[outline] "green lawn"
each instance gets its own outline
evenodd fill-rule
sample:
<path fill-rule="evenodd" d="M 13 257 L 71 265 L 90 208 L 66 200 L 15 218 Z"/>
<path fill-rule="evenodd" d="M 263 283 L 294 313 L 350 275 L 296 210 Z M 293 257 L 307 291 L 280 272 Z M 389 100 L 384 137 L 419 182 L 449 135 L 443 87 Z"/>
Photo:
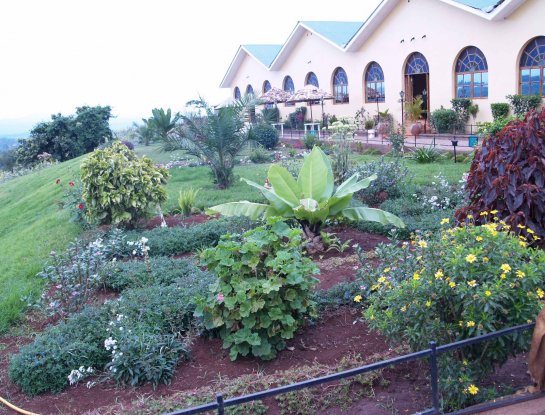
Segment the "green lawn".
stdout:
<path fill-rule="evenodd" d="M 83 158 L 79 158 L 0 185 L 0 332 L 4 330 L 21 315 L 24 305 L 20 300 L 22 296 L 39 293 L 43 283 L 36 275 L 42 268 L 51 250 L 63 250 L 72 239 L 82 233 L 81 229 L 69 221 L 67 212 L 60 210 L 55 202 L 62 198 L 62 189 L 54 183 L 58 177 L 65 182 L 74 179 L 79 172 L 79 164 Z M 164 211 L 170 211 L 177 206 L 177 199 L 179 191 L 190 186 L 201 189 L 196 201 L 196 206 L 202 209 L 221 203 L 241 200 L 262 201 L 263 197 L 257 190 L 240 181 L 240 176 L 263 184 L 269 164 L 262 165 L 242 165 L 235 168 L 235 181 L 233 186 L 226 190 L 218 190 L 211 181 L 210 171 L 207 167 L 175 168 L 170 170 L 172 176 L 167 184 L 168 200 L 164 207 Z M 415 182 L 421 184 L 433 181 L 433 176 L 441 173 L 450 181 L 456 181 L 470 168 L 468 163 L 455 164 L 451 161 L 443 161 L 439 163 L 422 165 L 407 159 L 407 165 L 415 174 Z M 141 155 L 146 154 L 159 163 L 165 163 L 183 156 L 182 152 L 166 153 L 158 151 L 157 146 L 137 147 L 136 152 Z M 353 157 L 356 162 L 376 160 L 379 156 L 360 155 Z"/>
<path fill-rule="evenodd" d="M 57 178 L 67 181 L 72 180 L 79 169 L 80 158 L 10 181 L 0 185 L 0 332 L 4 331 L 21 313 L 25 305 L 20 300 L 22 296 L 39 293 L 43 284 L 35 274 L 40 271 L 52 250 L 62 250 L 67 246 L 68 242 L 81 233 L 79 227 L 69 222 L 67 212 L 61 211 L 56 203 L 62 196 L 61 188 L 54 183 Z"/>

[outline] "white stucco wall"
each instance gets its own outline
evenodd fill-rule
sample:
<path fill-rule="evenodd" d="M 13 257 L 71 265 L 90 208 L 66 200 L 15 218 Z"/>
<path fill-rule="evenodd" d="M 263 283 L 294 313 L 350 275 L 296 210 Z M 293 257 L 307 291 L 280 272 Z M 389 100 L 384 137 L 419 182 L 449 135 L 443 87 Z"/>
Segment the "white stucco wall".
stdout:
<path fill-rule="evenodd" d="M 388 108 L 398 121 L 401 117 L 401 107 L 399 101 L 399 93 L 404 87 L 404 64 L 411 53 L 418 51 L 426 57 L 430 71 L 429 98 L 431 111 L 443 106 L 450 109 L 450 100 L 455 97 L 455 80 L 454 69 L 457 56 L 465 47 L 476 46 L 483 52 L 488 62 L 489 80 L 489 95 L 487 99 L 474 99 L 480 109 L 476 121 L 491 120 L 490 102 L 506 102 L 505 95 L 518 93 L 519 61 L 520 53 L 528 41 L 537 36 L 545 36 L 545 0 L 528 0 L 505 20 L 492 22 L 436 0 L 402 0 L 357 52 L 344 52 L 308 31 L 297 43 L 286 60 L 278 71 L 269 71 L 251 57 L 247 57 L 239 68 L 230 89 L 238 85 L 243 94 L 247 84 L 251 82 L 256 92 L 261 90 L 262 83 L 267 78 L 273 86 L 282 87 L 282 80 L 287 75 L 292 76 L 296 89 L 302 88 L 307 73 L 312 70 L 317 76 L 322 89 L 332 92 L 332 78 L 335 68 L 342 66 L 348 75 L 350 104 L 334 104 L 330 101 L 326 101 L 324 112 L 341 116 L 353 116 L 362 105 L 372 114 L 376 114 L 376 103 L 364 103 L 364 71 L 370 61 L 376 61 L 381 65 L 385 76 L 386 102 L 379 105 L 381 110 Z M 284 116 L 294 108 L 281 105 L 281 111 Z M 319 118 L 321 109 L 314 105 L 314 119 Z"/>

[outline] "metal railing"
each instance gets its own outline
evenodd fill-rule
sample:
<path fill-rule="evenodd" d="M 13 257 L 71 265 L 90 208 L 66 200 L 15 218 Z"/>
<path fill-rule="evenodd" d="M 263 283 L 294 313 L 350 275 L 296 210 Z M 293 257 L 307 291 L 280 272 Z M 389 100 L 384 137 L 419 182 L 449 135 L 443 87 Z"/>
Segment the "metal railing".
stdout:
<path fill-rule="evenodd" d="M 464 340 L 439 346 L 433 341 L 429 343 L 429 348 L 424 350 L 382 361 L 324 376 L 288 385 L 225 400 L 221 393 L 216 395 L 216 401 L 206 404 L 170 413 L 166 415 L 183 415 L 198 414 L 210 411 L 217 411 L 217 415 L 224 415 L 226 408 L 274 396 L 352 377 L 391 366 L 423 358 L 429 358 L 431 389 L 431 407 L 417 414 L 424 415 L 441 414 L 437 359 L 438 355 L 470 345 L 506 335 L 525 331 L 534 328 L 535 322 L 516 326 Z M 486 410 L 505 406 L 534 399 L 545 396 L 545 392 L 531 395 L 504 399 L 475 406 L 447 414 L 445 415 L 467 415 Z"/>

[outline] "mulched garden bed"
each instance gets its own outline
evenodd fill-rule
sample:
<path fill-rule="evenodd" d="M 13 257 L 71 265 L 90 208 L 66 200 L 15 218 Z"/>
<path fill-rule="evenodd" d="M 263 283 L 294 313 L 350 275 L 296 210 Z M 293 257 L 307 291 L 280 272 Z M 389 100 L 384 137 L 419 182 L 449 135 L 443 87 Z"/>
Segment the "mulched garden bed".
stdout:
<path fill-rule="evenodd" d="M 273 361 L 267 362 L 251 358 L 243 358 L 234 362 L 230 361 L 227 350 L 223 350 L 221 340 L 196 337 L 192 347 L 192 357 L 190 361 L 180 363 L 170 385 L 161 385 L 155 390 L 149 385 L 138 387 L 116 387 L 113 382 L 100 382 L 89 390 L 83 383 L 75 387 L 70 387 L 60 394 L 45 394 L 31 398 L 23 394 L 16 385 L 10 383 L 7 374 L 9 355 L 17 352 L 21 345 L 31 342 L 33 333 L 43 330 L 51 320 L 41 321 L 31 314 L 27 315 L 27 324 L 17 330 L 22 334 L 0 337 L 0 396 L 27 410 L 42 414 L 122 413 L 132 406 L 132 402 L 165 397 L 176 393 L 214 384 L 220 379 L 231 379 L 250 374 L 269 374 L 315 364 L 335 365 L 347 356 L 358 355 L 367 361 L 371 356 L 377 356 L 377 360 L 393 357 L 397 351 L 393 351 L 379 335 L 370 331 L 365 323 L 359 320 L 362 312 L 359 308 L 345 307 L 321 316 L 320 320 L 314 324 L 309 322 L 304 328 Z M 372 386 L 373 396 L 355 402 L 347 408 L 330 408 L 318 414 L 410 414 L 429 407 L 430 394 L 427 378 L 428 369 L 425 362 L 413 362 L 387 369 L 382 374 L 384 381 Z M 340 282 L 354 280 L 359 263 L 353 245 L 358 244 L 365 251 L 372 251 L 380 242 L 388 242 L 387 238 L 362 232 L 342 226 L 325 229 L 336 234 L 341 241 L 351 240 L 350 247 L 341 253 L 331 251 L 313 259 L 319 263 L 321 271 L 319 289 L 329 288 Z M 523 356 L 509 362 L 490 379 L 490 383 L 509 383 L 516 389 L 529 383 Z M 269 406 L 269 414 L 280 414 L 275 400 L 271 398 L 264 402 Z M 197 222 L 206 220 L 206 214 L 191 218 Z M 12 413 L 0 405 L 0 414 Z"/>

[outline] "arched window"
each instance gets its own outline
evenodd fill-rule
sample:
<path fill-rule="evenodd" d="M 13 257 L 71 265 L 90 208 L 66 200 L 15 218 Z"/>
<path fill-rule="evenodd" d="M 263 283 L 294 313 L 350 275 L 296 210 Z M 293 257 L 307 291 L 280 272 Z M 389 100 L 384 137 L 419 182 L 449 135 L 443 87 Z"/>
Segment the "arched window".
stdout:
<path fill-rule="evenodd" d="M 284 79 L 283 84 L 283 90 L 291 94 L 295 93 L 295 89 L 293 81 L 291 77 L 290 76 L 286 76 Z M 296 104 L 292 103 L 287 103 L 284 105 L 289 106 L 293 106 Z"/>
<path fill-rule="evenodd" d="M 309 72 L 306 77 L 305 84 L 306 85 L 312 85 L 316 87 L 317 88 L 319 88 L 319 84 L 318 79 L 314 72 Z"/>
<path fill-rule="evenodd" d="M 523 95 L 535 95 L 533 94 L 545 95 L 545 36 L 541 36 L 530 41 L 523 51 L 520 62 L 520 93 Z"/>
<path fill-rule="evenodd" d="M 425 74 L 429 73 L 429 69 L 427 61 L 425 57 L 419 52 L 414 52 L 409 58 L 406 65 L 405 71 L 405 75 L 410 75 Z"/>
<path fill-rule="evenodd" d="M 366 102 L 384 102 L 385 100 L 384 75 L 381 66 L 375 62 L 371 62 L 368 66 L 365 76 L 365 92 Z"/>
<path fill-rule="evenodd" d="M 235 100 L 239 100 L 241 99 L 241 95 L 240 90 L 237 85 L 237 87 L 235 87 L 234 92 L 234 98 Z"/>
<path fill-rule="evenodd" d="M 348 85 L 348 81 L 346 73 L 343 68 L 337 68 L 334 73 L 333 86 L 333 93 L 336 103 L 348 103 L 349 101 Z"/>
<path fill-rule="evenodd" d="M 267 80 L 265 80 L 263 84 L 262 92 L 264 93 L 268 92 L 271 88 L 271 85 L 269 81 Z"/>
<path fill-rule="evenodd" d="M 463 50 L 460 54 L 456 63 L 456 98 L 488 98 L 488 68 L 486 59 L 481 50 L 472 46 Z"/>
<path fill-rule="evenodd" d="M 246 89 L 246 95 L 254 95 L 253 87 L 250 85 L 248 85 Z"/>

